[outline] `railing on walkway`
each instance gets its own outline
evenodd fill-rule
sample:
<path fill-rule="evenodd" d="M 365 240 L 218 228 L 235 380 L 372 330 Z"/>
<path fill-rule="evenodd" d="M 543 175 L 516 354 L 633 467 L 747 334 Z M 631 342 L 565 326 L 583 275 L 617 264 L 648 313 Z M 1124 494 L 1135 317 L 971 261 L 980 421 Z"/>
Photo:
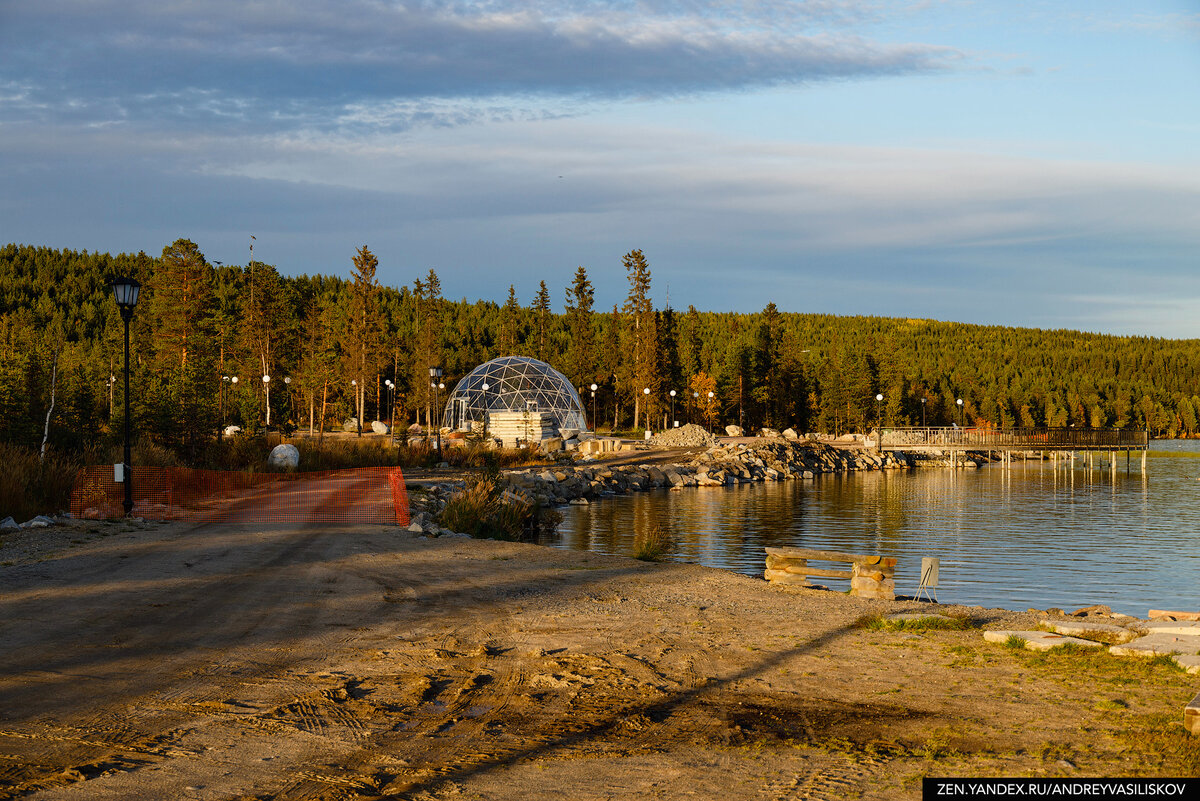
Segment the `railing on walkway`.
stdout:
<path fill-rule="evenodd" d="M 883 428 L 881 450 L 914 450 L 925 449 L 990 451 L 1021 450 L 1033 451 L 1044 450 L 1147 450 L 1149 445 L 1149 434 L 1143 430 L 1123 430 L 1067 428 L 1013 428 L 1009 429 L 987 428 L 921 427 Z"/>

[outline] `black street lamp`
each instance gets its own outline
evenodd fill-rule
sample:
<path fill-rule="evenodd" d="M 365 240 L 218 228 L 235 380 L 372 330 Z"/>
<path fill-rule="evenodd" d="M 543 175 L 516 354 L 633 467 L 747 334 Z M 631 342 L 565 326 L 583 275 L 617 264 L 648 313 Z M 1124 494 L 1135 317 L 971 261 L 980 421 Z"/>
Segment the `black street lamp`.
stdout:
<path fill-rule="evenodd" d="M 434 390 L 435 395 L 433 413 L 434 415 L 438 414 L 440 402 L 439 391 L 444 385 L 440 380 L 443 375 L 443 371 L 441 367 L 437 366 L 429 367 L 429 374 L 431 381 L 431 386 Z M 437 449 L 439 460 L 442 458 L 442 446 L 440 432 L 440 422 L 436 425 L 437 439 Z"/>
<path fill-rule="evenodd" d="M 927 399 L 923 397 L 921 400 L 922 408 L 922 428 L 927 427 L 926 420 L 926 405 Z"/>
<path fill-rule="evenodd" d="M 671 428 L 676 427 L 676 421 L 674 417 L 674 400 L 676 396 L 676 390 L 672 389 L 669 393 L 671 400 Z"/>
<path fill-rule="evenodd" d="M 689 423 L 694 423 L 694 418 L 698 408 L 698 401 L 699 395 L 698 391 L 693 391 L 692 394 L 693 402 L 688 414 Z"/>
<path fill-rule="evenodd" d="M 591 383 L 590 386 L 591 397 L 593 409 L 592 420 L 592 430 L 597 431 L 596 404 L 596 392 L 599 386 L 595 383 Z"/>
<path fill-rule="evenodd" d="M 141 284 L 133 278 L 117 277 L 111 284 L 120 313 L 124 323 L 124 353 L 125 357 L 124 372 L 125 403 L 124 426 L 124 449 L 121 476 L 125 491 L 123 506 L 126 518 L 130 515 L 133 507 L 131 472 L 131 453 L 130 368 L 129 324 L 136 306 Z"/>

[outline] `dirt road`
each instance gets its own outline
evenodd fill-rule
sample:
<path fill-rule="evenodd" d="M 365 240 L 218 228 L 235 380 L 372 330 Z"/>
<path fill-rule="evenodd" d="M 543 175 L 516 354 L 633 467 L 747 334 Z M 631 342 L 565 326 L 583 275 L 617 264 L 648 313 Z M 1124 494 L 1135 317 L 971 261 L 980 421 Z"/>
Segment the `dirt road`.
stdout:
<path fill-rule="evenodd" d="M 0 542 L 0 798 L 78 799 L 639 798 L 919 798 L 921 775 L 1179 775 L 1198 766 L 1197 750 L 1169 724 L 1195 692 L 1195 680 L 1160 666 L 1108 666 L 1090 656 L 1040 658 L 983 642 L 978 631 L 886 632 L 855 625 L 867 614 L 913 607 L 808 590 L 782 592 L 754 579 L 695 566 L 650 564 L 536 546 L 457 539 L 416 539 L 391 527 L 196 526 L 81 523 L 72 528 L 23 532 Z M 1029 625 L 1033 617 L 972 608 L 973 622 Z"/>

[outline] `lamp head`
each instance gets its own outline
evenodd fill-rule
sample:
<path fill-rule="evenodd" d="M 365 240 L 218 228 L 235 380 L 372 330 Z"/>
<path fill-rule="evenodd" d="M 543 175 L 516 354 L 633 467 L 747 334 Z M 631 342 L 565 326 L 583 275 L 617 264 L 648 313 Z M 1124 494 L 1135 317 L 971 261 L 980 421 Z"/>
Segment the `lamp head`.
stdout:
<path fill-rule="evenodd" d="M 137 303 L 141 285 L 137 280 L 126 277 L 117 277 L 111 282 L 116 302 L 123 318 L 128 319 Z"/>

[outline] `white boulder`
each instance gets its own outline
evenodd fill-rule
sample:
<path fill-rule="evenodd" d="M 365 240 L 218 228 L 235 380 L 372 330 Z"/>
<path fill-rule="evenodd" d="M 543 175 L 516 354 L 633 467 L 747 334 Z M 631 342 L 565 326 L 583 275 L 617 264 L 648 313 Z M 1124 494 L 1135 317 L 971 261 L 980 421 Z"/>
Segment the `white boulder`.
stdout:
<path fill-rule="evenodd" d="M 725 428 L 727 436 L 736 437 L 740 437 L 744 436 L 743 430 L 740 426 L 734 425 L 730 425 Z"/>
<path fill-rule="evenodd" d="M 376 420 L 371 423 L 371 428 L 374 433 L 380 435 L 385 435 L 391 432 L 387 423 L 379 420 Z"/>
<path fill-rule="evenodd" d="M 280 444 L 273 448 L 268 458 L 268 464 L 272 467 L 293 470 L 297 468 L 299 464 L 300 455 L 298 449 L 294 446 L 290 444 Z"/>

